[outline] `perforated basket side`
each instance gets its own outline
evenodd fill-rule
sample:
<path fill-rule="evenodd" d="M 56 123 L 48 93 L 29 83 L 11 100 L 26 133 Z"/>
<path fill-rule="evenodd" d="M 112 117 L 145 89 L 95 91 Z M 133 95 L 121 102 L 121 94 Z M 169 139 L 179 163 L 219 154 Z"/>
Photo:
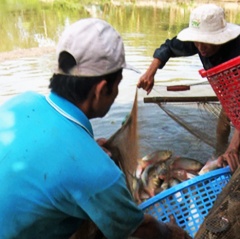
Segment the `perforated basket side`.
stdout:
<path fill-rule="evenodd" d="M 209 211 L 212 207 L 216 199 L 218 194 L 222 191 L 223 187 L 229 182 L 231 175 L 229 167 L 213 171 L 186 181 L 159 194 L 153 197 L 138 206 L 146 213 L 153 215 L 158 221 L 168 222 L 171 214 L 175 219 L 178 225 L 185 230 L 192 236 L 194 236 L 202 223 L 205 217 Z"/>
<path fill-rule="evenodd" d="M 217 96 L 221 104 L 229 118 L 232 122 L 235 127 L 240 130 L 240 56 L 235 58 L 216 67 L 210 69 L 206 71 L 201 69 L 199 72 L 202 77 L 207 77 L 210 84 Z"/>
<path fill-rule="evenodd" d="M 224 71 L 232 68 L 239 65 L 240 63 L 240 56 L 239 56 L 237 57 L 236 57 L 228 61 L 218 65 L 219 66 L 216 66 L 208 70 L 204 70 L 204 69 L 199 70 L 199 74 L 203 77 L 210 77 L 220 73 Z"/>

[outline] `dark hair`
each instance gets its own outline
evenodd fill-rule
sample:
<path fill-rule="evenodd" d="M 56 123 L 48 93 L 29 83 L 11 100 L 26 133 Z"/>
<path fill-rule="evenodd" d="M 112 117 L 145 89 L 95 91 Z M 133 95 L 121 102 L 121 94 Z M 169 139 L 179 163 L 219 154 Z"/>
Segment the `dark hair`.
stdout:
<path fill-rule="evenodd" d="M 116 72 L 102 76 L 92 77 L 81 77 L 77 76 L 67 75 L 72 68 L 77 64 L 73 56 L 67 52 L 62 52 L 59 57 L 59 68 L 66 74 L 55 74 L 51 77 L 49 87 L 53 92 L 65 98 L 74 104 L 82 102 L 86 99 L 92 87 L 103 79 L 107 81 L 108 94 L 111 94 L 113 88 L 114 82 L 118 79 L 118 75 L 122 73 L 122 68 Z"/>

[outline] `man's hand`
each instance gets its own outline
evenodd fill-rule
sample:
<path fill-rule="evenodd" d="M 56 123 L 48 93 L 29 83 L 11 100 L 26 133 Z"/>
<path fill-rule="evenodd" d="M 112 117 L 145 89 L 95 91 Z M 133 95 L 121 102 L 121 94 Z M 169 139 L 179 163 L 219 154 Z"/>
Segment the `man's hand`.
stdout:
<path fill-rule="evenodd" d="M 148 92 L 146 93 L 148 94 L 150 93 L 154 85 L 154 77 L 157 71 L 159 66 L 160 66 L 161 62 L 159 59 L 155 58 L 154 58 L 151 64 L 145 74 L 141 76 L 137 85 L 138 88 L 141 88 Z"/>
<path fill-rule="evenodd" d="M 192 239 L 192 237 L 188 235 L 188 233 L 175 224 L 171 223 L 166 223 L 167 226 L 170 231 L 169 235 L 167 239 Z"/>
<path fill-rule="evenodd" d="M 219 167 L 223 167 L 227 165 L 225 164 L 228 164 L 232 172 L 236 172 L 235 171 L 240 165 L 239 155 L 238 150 L 234 149 L 229 149 L 222 155 L 218 157 L 217 162 L 218 160 L 218 165 Z"/>
<path fill-rule="evenodd" d="M 169 236 L 170 234 L 169 239 L 191 239 L 191 238 L 187 233 L 187 232 L 182 229 L 178 226 L 174 217 L 175 216 L 170 215 L 170 222 L 168 223 L 166 223 L 166 225 L 170 232 L 169 234 Z"/>
<path fill-rule="evenodd" d="M 141 88 L 145 90 L 145 92 L 146 90 L 148 95 L 151 91 L 154 85 L 154 75 L 152 75 L 147 72 L 145 74 L 141 76 L 137 85 L 138 88 Z"/>
<path fill-rule="evenodd" d="M 186 232 L 177 225 L 176 224 L 171 222 L 169 223 L 164 223 L 160 221 L 159 221 L 151 215 L 149 214 L 145 214 L 144 216 L 144 220 L 142 223 L 132 235 L 134 237 L 144 239 L 192 239 Z"/>
<path fill-rule="evenodd" d="M 96 140 L 96 141 L 101 148 L 110 156 L 108 157 L 112 157 L 112 153 L 106 148 L 104 147 L 105 143 L 106 145 L 107 139 L 103 138 L 100 138 Z"/>
<path fill-rule="evenodd" d="M 240 131 L 236 129 L 235 129 L 234 133 L 227 149 L 226 152 L 217 159 L 219 167 L 223 167 L 226 164 L 228 164 L 232 172 L 236 172 L 235 171 L 240 165 L 239 155 L 240 143 Z"/>

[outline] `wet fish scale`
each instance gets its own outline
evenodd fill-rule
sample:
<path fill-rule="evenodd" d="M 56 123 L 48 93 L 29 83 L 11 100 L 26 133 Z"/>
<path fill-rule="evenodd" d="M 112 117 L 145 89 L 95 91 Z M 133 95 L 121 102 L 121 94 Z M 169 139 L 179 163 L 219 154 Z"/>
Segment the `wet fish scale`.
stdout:
<path fill-rule="evenodd" d="M 139 177 L 143 173 L 144 169 L 150 165 L 156 164 L 156 163 L 160 162 L 164 162 L 169 159 L 172 155 L 172 151 L 168 150 L 158 150 L 151 153 L 138 160 L 138 165 L 136 171 L 136 176 Z"/>
<path fill-rule="evenodd" d="M 142 195 L 144 194 L 144 201 L 148 196 L 152 197 L 159 193 L 184 181 L 193 178 L 197 176 L 199 172 L 203 167 L 203 163 L 195 159 L 190 158 L 186 157 L 173 156 L 172 151 L 168 150 L 157 150 L 149 154 L 138 160 L 138 164 L 137 168 L 135 172 L 136 177 L 141 181 L 141 186 L 138 194 L 142 200 L 143 199 Z"/>
<path fill-rule="evenodd" d="M 156 163 L 162 161 L 166 161 L 168 159 L 172 156 L 172 151 L 168 150 L 158 150 L 154 152 L 143 157 L 142 160 L 142 161 L 146 161 L 150 163 Z"/>
<path fill-rule="evenodd" d="M 200 162 L 196 160 L 191 158 L 181 157 L 176 157 L 173 161 L 172 165 L 171 163 L 171 168 L 176 169 L 183 169 L 187 171 L 193 171 L 198 172 L 203 166 L 204 165 Z"/>

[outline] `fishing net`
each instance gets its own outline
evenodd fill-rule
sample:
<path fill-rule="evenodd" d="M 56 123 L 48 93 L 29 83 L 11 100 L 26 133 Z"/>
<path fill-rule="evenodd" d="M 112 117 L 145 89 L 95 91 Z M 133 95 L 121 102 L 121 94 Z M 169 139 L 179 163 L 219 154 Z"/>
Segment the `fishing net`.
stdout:
<path fill-rule="evenodd" d="M 147 141 L 152 145 L 152 148 L 167 148 L 174 151 L 175 154 L 183 156 L 187 156 L 198 160 L 204 163 L 211 158 L 215 158 L 224 152 L 226 148 L 234 130 L 232 125 L 228 120 L 215 94 L 211 90 L 211 88 L 208 83 L 200 85 L 192 85 L 190 90 L 182 92 L 168 92 L 165 86 L 155 86 L 155 91 L 152 96 L 144 97 L 144 104 L 139 106 L 139 128 L 141 136 L 146 137 L 141 131 L 142 128 L 149 128 L 152 133 L 148 136 L 152 140 Z M 155 115 L 150 116 L 151 120 L 147 115 L 148 119 L 142 120 L 141 117 L 146 118 L 145 108 L 153 110 Z M 145 141 L 139 136 L 140 144 L 140 150 L 147 145 Z M 217 134 L 217 131 L 221 132 L 221 136 Z M 154 128 L 152 132 L 150 128 Z M 145 121 L 143 125 L 140 124 Z M 159 131 L 158 135 L 155 134 Z"/>
<path fill-rule="evenodd" d="M 224 152 L 228 144 L 228 140 L 232 126 L 224 113 L 221 106 L 216 97 L 212 96 L 207 96 L 205 97 L 162 97 L 146 98 L 144 103 L 153 103 L 157 104 L 160 108 L 167 116 L 173 120 L 181 127 L 195 137 L 194 141 L 205 145 L 204 151 L 212 152 L 211 154 L 216 157 Z M 222 133 L 217 139 L 217 131 Z"/>
<path fill-rule="evenodd" d="M 214 204 L 198 231 L 194 238 L 197 239 L 230 239 L 234 238 L 235 239 L 240 238 L 239 232 L 240 216 L 240 186 L 239 182 L 240 174 L 240 167 L 233 175 L 230 181 L 223 190 L 218 196 Z"/>
<path fill-rule="evenodd" d="M 137 120 L 137 116 L 138 106 L 137 101 L 138 97 L 137 90 L 135 96 L 135 97 L 131 112 L 123 124 L 121 128 L 114 133 L 108 140 L 104 146 L 110 151 L 112 155 L 112 159 L 116 164 L 124 173 L 126 176 L 126 182 L 130 192 L 132 192 L 133 178 L 134 172 L 137 166 L 138 152 L 138 145 L 137 124 L 138 126 Z M 85 221 L 80 227 L 77 231 L 70 239 L 103 239 L 105 238 L 100 230 L 96 226 L 92 221 Z"/>
<path fill-rule="evenodd" d="M 182 127 L 199 139 L 214 149 L 216 146 L 216 138 L 214 134 L 214 130 L 216 129 L 217 118 L 220 112 L 220 107 L 219 103 L 211 102 L 212 98 L 208 99 L 208 97 L 204 98 L 202 97 L 198 99 L 197 97 L 186 98 L 180 97 L 175 97 L 171 98 L 167 97 L 159 97 L 154 99 L 155 103 L 172 119 L 175 121 Z M 192 98 L 192 102 L 183 103 L 186 100 L 191 100 Z M 145 99 L 145 102 L 152 102 L 148 99 Z M 193 122 L 193 117 L 197 118 Z M 204 123 L 207 119 L 208 124 Z M 213 108 L 214 112 L 211 112 Z"/>
<path fill-rule="evenodd" d="M 110 137 L 105 146 L 112 152 L 112 158 L 116 164 L 125 172 L 127 185 L 133 194 L 133 184 L 135 172 L 138 163 L 138 159 L 156 150 L 163 149 L 171 150 L 174 155 L 186 156 L 204 163 L 216 153 L 216 132 L 217 124 L 220 114 L 222 108 L 218 100 L 214 94 L 211 96 L 188 96 L 179 94 L 168 92 L 170 96 L 156 97 L 144 97 L 144 100 L 138 100 L 138 91 L 136 90 L 135 97 L 130 115 L 120 128 Z M 104 238 L 93 222 L 88 222 L 78 230 L 73 239 L 86 238 Z M 157 87 L 162 93 L 163 91 L 163 86 Z M 194 92 L 194 87 L 200 86 L 190 86 Z M 199 239 L 205 238 L 209 237 L 199 237 Z M 210 87 L 208 85 L 202 87 Z"/>
<path fill-rule="evenodd" d="M 240 174 L 240 167 L 233 175 L 233 177 L 218 197 L 195 236 L 196 239 L 214 239 L 216 238 L 221 239 L 240 238 L 239 233 L 240 218 L 239 214 L 240 198 L 240 186 L 239 182 Z M 239 83 L 240 73 L 240 56 L 235 58 L 206 71 L 202 70 L 199 71 L 202 76 L 207 78 L 219 99 L 224 109 L 235 127 L 239 130 L 240 126 L 239 122 L 239 97 L 240 87 Z"/>
<path fill-rule="evenodd" d="M 135 98 L 132 109 L 130 114 L 125 121 L 120 129 L 109 138 L 105 146 L 112 154 L 112 158 L 116 164 L 120 167 L 125 174 L 128 187 L 132 192 L 133 176 L 137 166 L 137 160 L 139 156 L 138 153 L 138 123 L 137 119 L 138 119 L 137 115 L 138 109 L 138 95 L 136 90 Z"/>
<path fill-rule="evenodd" d="M 162 134 L 174 128 L 172 136 L 165 145 L 163 142 L 158 145 L 165 148 L 168 147 L 176 153 L 183 156 L 187 155 L 204 163 L 211 157 L 216 157 L 225 151 L 228 141 L 217 143 L 217 128 L 222 127 L 222 132 L 226 132 L 226 128 L 230 128 L 231 132 L 234 132 L 234 127 L 225 116 L 220 103 L 215 95 L 210 95 L 203 96 L 202 91 L 200 96 L 196 96 L 189 92 L 185 92 L 181 94 L 172 93 L 168 96 L 159 97 L 159 92 L 163 92 L 163 86 L 158 86 L 158 96 L 148 97 L 144 97 L 144 108 L 150 105 L 156 105 L 155 111 L 161 119 L 161 122 L 157 120 L 161 127 L 155 125 L 151 125 L 155 131 L 159 130 Z M 240 220 L 239 214 L 240 190 L 239 177 L 240 171 L 238 170 L 214 203 L 214 205 L 205 218 L 197 233 L 193 239 L 221 239 L 240 238 L 238 231 Z M 140 122 L 143 115 L 140 106 L 138 115 Z M 200 86 L 191 86 L 192 91 L 197 91 L 193 88 Z M 140 148 L 142 147 L 141 138 L 139 136 Z M 150 139 L 150 144 L 154 144 L 154 140 Z M 228 139 L 228 132 L 224 137 Z M 202 87 L 209 87 L 208 84 Z M 148 127 L 146 123 L 144 127 Z M 156 116 L 153 121 L 156 121 Z M 139 122 L 138 125 L 142 126 Z M 175 138 L 174 133 L 177 135 Z M 182 132 L 180 134 L 178 130 Z"/>

